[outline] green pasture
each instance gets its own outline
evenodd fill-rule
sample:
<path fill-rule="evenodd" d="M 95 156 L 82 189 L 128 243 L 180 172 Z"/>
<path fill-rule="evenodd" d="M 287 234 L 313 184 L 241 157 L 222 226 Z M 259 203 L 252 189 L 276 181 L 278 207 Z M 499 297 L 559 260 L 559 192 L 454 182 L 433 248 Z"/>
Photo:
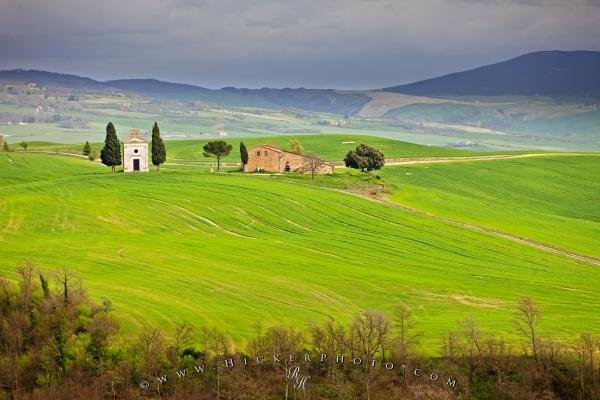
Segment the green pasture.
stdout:
<path fill-rule="evenodd" d="M 16 266 L 29 258 L 49 274 L 63 266 L 78 272 L 93 297 L 109 296 L 128 333 L 146 324 L 160 327 L 170 334 L 175 323 L 186 320 L 197 326 L 216 326 L 229 332 L 240 344 L 252 334 L 254 322 L 267 326 L 278 322 L 302 328 L 311 321 L 337 320 L 345 323 L 362 310 L 372 308 L 391 312 L 400 301 L 412 306 L 424 331 L 423 346 L 427 352 L 438 353 L 439 338 L 455 327 L 456 321 L 469 316 L 477 317 L 484 329 L 517 341 L 514 323 L 515 304 L 521 296 L 533 296 L 545 312 L 540 333 L 560 339 L 574 339 L 582 330 L 600 334 L 600 270 L 597 266 L 550 253 L 341 192 L 275 176 L 233 173 L 210 174 L 189 166 L 167 165 L 158 173 L 136 174 L 110 173 L 106 167 L 79 158 L 22 152 L 0 153 L 0 273 L 13 279 Z M 527 206 L 565 222 L 555 230 L 578 230 L 579 219 L 598 220 L 598 207 L 590 200 L 598 196 L 597 180 L 590 169 L 598 167 L 598 158 L 582 157 L 581 168 L 566 169 L 568 188 L 579 200 L 590 199 L 584 208 L 574 207 L 568 195 L 554 194 L 552 207 L 546 199 L 531 200 Z M 530 198 L 539 195 L 540 177 L 534 174 L 555 160 L 527 159 L 535 168 L 512 166 L 513 161 L 496 161 L 531 178 Z M 410 167 L 415 175 L 400 175 L 409 169 L 384 168 L 385 179 L 396 180 L 398 195 L 419 183 L 404 182 L 404 177 L 417 176 L 425 167 Z M 506 196 L 497 195 L 497 206 L 507 203 L 504 215 L 522 215 Z M 502 186 L 502 174 L 488 172 L 489 185 Z M 472 181 L 464 181 L 462 192 L 467 199 L 475 190 Z M 600 237 L 592 224 L 585 226 L 592 239 Z M 548 184 L 553 187 L 562 183 L 557 179 Z"/>
<path fill-rule="evenodd" d="M 438 215 L 495 229 L 577 253 L 600 258 L 600 154 L 575 156 L 558 155 L 515 159 L 437 164 L 427 164 L 385 167 L 381 174 L 386 182 L 394 186 L 394 192 L 391 197 L 394 201 Z"/>

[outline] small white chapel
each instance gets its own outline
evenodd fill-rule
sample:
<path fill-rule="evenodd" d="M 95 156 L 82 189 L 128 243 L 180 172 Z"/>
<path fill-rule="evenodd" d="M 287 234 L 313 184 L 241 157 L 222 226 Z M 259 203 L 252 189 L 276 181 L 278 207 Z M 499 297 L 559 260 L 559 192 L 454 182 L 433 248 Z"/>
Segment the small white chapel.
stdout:
<path fill-rule="evenodd" d="M 129 133 L 127 138 L 124 143 L 124 172 L 149 172 L 148 159 L 148 147 L 149 149 L 148 141 L 138 129 L 132 129 Z"/>

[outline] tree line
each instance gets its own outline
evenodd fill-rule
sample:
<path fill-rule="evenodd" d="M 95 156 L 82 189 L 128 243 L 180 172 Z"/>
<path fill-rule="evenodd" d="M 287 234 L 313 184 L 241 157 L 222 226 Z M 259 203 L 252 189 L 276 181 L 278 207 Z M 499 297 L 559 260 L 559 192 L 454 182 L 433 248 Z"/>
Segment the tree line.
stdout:
<path fill-rule="evenodd" d="M 343 161 L 346 167 L 368 172 L 381 169 L 385 163 L 384 154 L 371 146 L 361 143 L 356 149 L 347 153 Z M 112 168 L 114 173 L 116 166 L 121 165 L 121 144 L 118 139 L 114 125 L 109 121 L 106 130 L 106 138 L 100 156 L 102 163 Z M 233 149 L 232 145 L 222 140 L 210 141 L 203 146 L 203 157 L 215 157 L 217 162 L 217 171 L 220 172 L 221 159 L 228 156 Z M 160 165 L 166 161 L 166 150 L 156 121 L 152 130 L 152 163 L 160 170 Z M 308 154 L 311 161 L 302 169 L 311 173 L 313 180 L 316 171 L 323 162 L 318 157 Z M 239 150 L 241 165 L 241 170 L 245 170 L 245 166 L 249 160 L 249 153 L 245 144 L 240 142 Z M 304 150 L 300 142 L 296 139 L 289 139 L 289 151 L 298 154 L 303 154 Z M 86 142 L 83 148 L 83 153 L 92 160 L 96 157 L 92 152 L 90 144 Z"/>
<path fill-rule="evenodd" d="M 365 144 L 360 144 L 354 150 L 347 153 L 343 161 L 346 167 L 368 172 L 381 169 L 385 163 L 384 155 L 381 151 Z M 111 167 L 112 172 L 116 172 L 116 167 L 122 164 L 121 143 L 118 138 L 114 124 L 109 122 L 106 128 L 106 135 L 103 148 L 100 153 L 100 160 L 105 165 Z M 152 163 L 159 171 L 161 166 L 166 160 L 166 151 L 164 143 L 160 135 L 160 130 L 156 121 L 152 129 L 151 156 Z M 233 149 L 232 145 L 222 140 L 207 142 L 203 147 L 203 156 L 208 157 L 215 157 L 217 161 L 217 171 L 220 171 L 221 159 L 229 155 Z M 304 169 L 312 174 L 314 180 L 315 172 L 322 163 L 318 157 L 308 154 L 312 161 L 306 165 Z M 239 151 L 242 171 L 249 160 L 248 149 L 244 143 L 240 142 Z M 82 147 L 82 154 L 86 156 L 93 162 L 97 157 L 97 153 L 92 148 L 88 140 Z M 289 151 L 298 154 L 303 154 L 304 150 L 300 142 L 296 139 L 289 139 Z M 9 146 L 4 137 L 0 135 L 0 146 L 5 151 L 10 151 Z M 19 144 L 24 150 L 28 150 L 28 145 L 25 141 Z"/>
<path fill-rule="evenodd" d="M 254 334 L 244 346 L 236 345 L 227 333 L 214 327 L 194 328 L 190 323 L 182 322 L 168 331 L 149 325 L 142 327 L 137 334 L 124 332 L 108 297 L 96 302 L 90 299 L 79 276 L 66 269 L 44 271 L 29 261 L 17 268 L 18 281 L 0 278 L 0 398 L 43 399 L 332 399 L 535 399 L 539 400 L 568 399 L 592 400 L 600 398 L 600 374 L 598 370 L 600 338 L 585 333 L 571 343 L 558 342 L 542 335 L 538 328 L 543 313 L 532 298 L 521 298 L 514 307 L 515 328 L 523 340 L 517 345 L 483 329 L 473 318 L 458 321 L 456 328 L 440 340 L 441 346 L 437 356 L 423 354 L 420 344 L 423 334 L 417 316 L 408 305 L 400 303 L 390 315 L 376 310 L 364 310 L 345 324 L 330 318 L 303 328 L 288 325 L 254 326 Z M 304 362 L 305 354 L 313 354 L 313 362 Z M 264 357 L 265 362 L 257 362 L 257 356 Z M 329 362 L 320 362 L 324 354 Z M 252 361 L 244 367 L 244 359 Z"/>
<path fill-rule="evenodd" d="M 356 149 L 348 152 L 343 160 L 346 167 L 359 170 L 362 172 L 369 172 L 381 169 L 385 163 L 385 157 L 383 153 L 374 147 L 364 144 L 359 144 Z M 311 173 L 313 179 L 316 172 L 324 162 L 316 154 L 305 154 L 304 150 L 300 142 L 296 139 L 289 139 L 288 144 L 289 151 L 296 154 L 304 154 L 308 156 L 309 160 L 305 166 L 300 171 Z M 248 153 L 246 147 L 242 141 L 240 144 L 240 153 L 242 170 L 248 161 Z"/>
<path fill-rule="evenodd" d="M 121 144 L 117 136 L 116 130 L 113 123 L 109 122 L 106 128 L 106 135 L 103 148 L 100 153 L 101 162 L 105 165 L 111 167 L 113 173 L 116 171 L 116 167 L 122 165 Z M 152 164 L 156 166 L 159 171 L 161 166 L 166 160 L 166 149 L 163 141 L 160 135 L 160 130 L 156 121 L 152 129 L 151 152 L 151 158 Z M 220 170 L 220 163 L 221 157 L 229 155 L 233 147 L 224 141 L 213 141 L 206 144 L 203 148 L 205 157 L 210 157 L 215 156 L 217 159 L 217 170 Z M 84 145 L 82 153 L 90 158 L 93 161 L 95 157 L 88 141 Z"/>

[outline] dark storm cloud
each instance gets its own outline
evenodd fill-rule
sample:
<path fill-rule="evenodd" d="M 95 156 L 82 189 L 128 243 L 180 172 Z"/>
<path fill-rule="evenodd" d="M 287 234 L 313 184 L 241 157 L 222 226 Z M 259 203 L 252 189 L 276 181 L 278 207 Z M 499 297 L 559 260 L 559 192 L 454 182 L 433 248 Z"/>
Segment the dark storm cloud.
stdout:
<path fill-rule="evenodd" d="M 600 49 L 600 0 L 459 0 L 453 1 L 329 0 L 307 1 L 275 0 L 205 0 L 201 1 L 183 0 L 106 0 L 102 2 L 67 0 L 0 0 L 0 68 L 37 68 L 76 73 L 102 79 L 129 77 L 147 77 L 196 83 L 207 86 L 234 85 L 238 86 L 379 87 L 406 82 L 460 69 L 497 61 L 526 52 L 544 49 Z"/>

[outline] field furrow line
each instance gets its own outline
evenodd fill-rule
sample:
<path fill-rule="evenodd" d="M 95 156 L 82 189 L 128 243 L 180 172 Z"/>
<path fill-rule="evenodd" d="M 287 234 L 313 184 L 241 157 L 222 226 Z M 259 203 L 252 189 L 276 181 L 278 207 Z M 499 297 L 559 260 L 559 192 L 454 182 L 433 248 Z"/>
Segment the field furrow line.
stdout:
<path fill-rule="evenodd" d="M 238 232 L 231 231 L 222 227 L 215 222 L 210 219 L 194 213 L 184 207 L 171 203 L 160 200 L 153 198 L 146 198 L 149 200 L 157 202 L 177 209 L 203 222 L 208 225 L 228 234 L 235 236 L 248 238 L 255 239 L 255 238 L 237 233 Z"/>
<path fill-rule="evenodd" d="M 473 231 L 484 232 L 499 237 L 523 244 L 533 248 L 556 254 L 588 263 L 600 266 L 600 259 L 572 252 L 550 245 L 494 229 L 449 218 L 440 216 L 386 199 L 377 198 L 370 196 L 345 190 L 318 186 L 323 189 L 354 196 L 390 206 L 400 208 L 407 211 L 441 221 L 456 226 L 469 229 Z"/>
<path fill-rule="evenodd" d="M 388 200 L 375 199 L 362 195 L 353 193 L 351 194 L 370 199 L 374 201 L 405 209 L 405 210 L 439 220 L 453 225 L 462 227 L 481 232 L 483 232 L 517 242 L 528 246 L 581 261 L 600 266 L 600 259 L 567 251 L 550 245 L 490 228 L 478 225 L 443 217 L 424 211 Z"/>

